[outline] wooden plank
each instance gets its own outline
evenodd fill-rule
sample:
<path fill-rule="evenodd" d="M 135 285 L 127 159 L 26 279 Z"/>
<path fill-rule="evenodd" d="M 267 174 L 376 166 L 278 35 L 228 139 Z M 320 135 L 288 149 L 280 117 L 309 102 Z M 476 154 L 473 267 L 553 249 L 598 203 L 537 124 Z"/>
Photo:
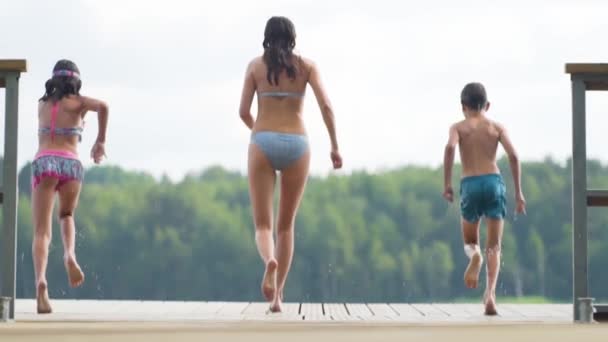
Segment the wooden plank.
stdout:
<path fill-rule="evenodd" d="M 36 313 L 36 300 L 34 299 L 16 299 L 15 302 L 15 308 L 16 313 L 27 314 L 32 313 Z"/>
<path fill-rule="evenodd" d="M 423 313 L 410 304 L 398 303 L 390 303 L 389 306 L 396 311 L 401 318 L 405 318 L 420 319 L 424 317 Z"/>
<path fill-rule="evenodd" d="M 590 206 L 608 206 L 608 190 L 587 190 L 587 205 Z"/>
<path fill-rule="evenodd" d="M 572 305 L 568 304 L 539 304 L 541 305 L 537 305 L 542 308 L 553 317 L 566 317 L 570 319 L 572 319 Z"/>
<path fill-rule="evenodd" d="M 246 320 L 281 321 L 300 321 L 304 318 L 299 314 L 300 303 L 283 303 L 282 308 L 282 312 L 278 313 L 270 313 L 269 310 L 270 304 L 265 302 L 266 303 L 261 303 L 251 303 L 243 312 L 243 319 Z"/>
<path fill-rule="evenodd" d="M 565 66 L 565 72 L 569 74 L 583 73 L 596 74 L 608 74 L 608 63 L 567 63 Z"/>
<path fill-rule="evenodd" d="M 499 303 L 497 307 L 498 316 L 504 318 L 506 318 L 512 320 L 521 320 L 525 318 L 525 317 L 522 313 L 512 306 L 511 306 L 507 304 L 501 304 Z"/>
<path fill-rule="evenodd" d="M 0 60 L 0 71 L 7 71 L 26 72 L 27 70 L 27 61 L 24 59 L 9 59 L 5 60 Z"/>
<path fill-rule="evenodd" d="M 258 315 L 263 314 L 265 315 L 270 307 L 270 303 L 266 302 L 263 303 L 259 302 L 251 303 L 243 312 L 244 315 Z M 300 303 L 282 303 L 282 314 L 294 316 L 292 315 L 299 315 Z"/>
<path fill-rule="evenodd" d="M 518 312 L 525 317 L 529 319 L 540 320 L 546 320 L 550 318 L 562 318 L 569 319 L 572 311 L 568 312 L 563 310 L 563 306 L 558 304 L 558 306 L 551 304 L 505 304 L 501 305 L 508 308 L 511 310 Z"/>
<path fill-rule="evenodd" d="M 164 313 L 163 306 L 163 302 L 159 301 L 124 301 L 120 312 L 126 314 L 130 314 L 139 315 L 153 313 Z"/>
<path fill-rule="evenodd" d="M 564 304 L 551 304 L 552 308 L 555 312 L 560 312 L 558 313 L 564 314 L 570 317 L 571 317 L 572 313 L 572 305 L 563 303 Z"/>
<path fill-rule="evenodd" d="M 303 317 L 303 319 L 308 321 L 310 320 L 314 321 L 325 320 L 329 320 L 330 318 L 329 316 L 325 316 L 323 312 L 322 303 L 302 303 L 300 313 Z"/>
<path fill-rule="evenodd" d="M 608 90 L 608 80 L 604 82 L 600 81 L 587 81 L 585 82 L 586 88 L 586 90 L 593 91 L 604 91 Z"/>
<path fill-rule="evenodd" d="M 502 307 L 501 302 L 497 304 L 497 316 L 485 316 L 485 304 L 481 303 L 469 303 L 457 304 L 460 310 L 462 310 L 469 314 L 468 319 L 470 321 L 481 321 L 496 320 L 507 319 L 510 321 L 516 320 L 521 320 L 523 316 L 507 309 Z"/>
<path fill-rule="evenodd" d="M 283 303 L 282 309 L 285 314 L 292 316 L 301 316 L 299 312 L 300 310 L 300 303 Z"/>
<path fill-rule="evenodd" d="M 125 301 L 114 301 L 106 300 L 108 301 L 90 300 L 52 299 L 51 302 L 53 308 L 53 312 L 64 314 L 106 314 L 119 312 L 126 306 Z M 36 305 L 35 300 L 30 300 L 32 301 L 27 304 L 32 306 L 28 309 L 35 313 Z"/>
<path fill-rule="evenodd" d="M 369 309 L 366 304 L 360 303 L 347 303 L 346 305 L 345 303 L 346 309 L 350 315 L 351 316 L 359 318 L 363 320 L 365 320 L 370 319 L 373 315 L 373 314 Z"/>
<path fill-rule="evenodd" d="M 368 308 L 372 313 L 375 317 L 387 319 L 391 319 L 398 316 L 397 312 L 390 306 L 388 304 L 382 303 L 368 303 L 367 306 Z"/>
<path fill-rule="evenodd" d="M 245 309 L 249 306 L 250 302 L 225 302 L 223 306 L 220 308 L 216 314 L 219 316 L 235 316 L 242 315 Z"/>
<path fill-rule="evenodd" d="M 438 303 L 433 305 L 434 307 L 443 312 L 449 316 L 455 318 L 469 318 L 475 315 L 470 311 L 468 309 L 468 304 L 452 304 Z M 480 305 L 477 310 L 481 315 L 483 312 Z"/>
<path fill-rule="evenodd" d="M 447 313 L 441 310 L 435 306 L 431 304 L 423 303 L 415 303 L 411 305 L 417 310 L 421 312 L 426 317 L 449 317 Z"/>
<path fill-rule="evenodd" d="M 195 310 L 191 313 L 194 315 L 204 315 L 217 314 L 226 303 L 222 302 L 202 302 L 199 306 L 195 308 Z"/>
<path fill-rule="evenodd" d="M 191 315 L 198 311 L 202 307 L 206 304 L 204 302 L 188 301 L 165 301 L 162 307 L 163 312 L 169 315 L 180 316 L 186 316 Z"/>
<path fill-rule="evenodd" d="M 258 302 L 254 303 L 250 303 L 242 312 L 243 316 L 252 317 L 264 317 L 270 314 L 269 311 L 270 304 L 265 302 L 264 303 Z"/>
<path fill-rule="evenodd" d="M 500 306 L 501 310 L 508 310 L 515 314 L 516 314 L 524 318 L 527 318 L 534 317 L 535 314 L 526 309 L 524 305 L 518 304 L 503 304 L 501 305 Z"/>
<path fill-rule="evenodd" d="M 359 320 L 359 318 L 349 315 L 349 314 L 344 303 L 324 303 L 323 305 L 324 311 L 326 316 L 329 316 L 331 320 L 338 321 L 346 321 Z"/>

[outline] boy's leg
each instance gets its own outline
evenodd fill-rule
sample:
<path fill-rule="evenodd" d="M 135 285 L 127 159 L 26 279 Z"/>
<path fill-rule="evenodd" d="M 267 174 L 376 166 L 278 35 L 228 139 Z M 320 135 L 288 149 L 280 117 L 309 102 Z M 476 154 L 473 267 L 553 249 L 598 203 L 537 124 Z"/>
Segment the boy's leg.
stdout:
<path fill-rule="evenodd" d="M 485 315 L 496 315 L 496 296 L 495 292 L 500 268 L 501 250 L 501 244 L 504 222 L 502 219 L 497 219 L 487 218 L 487 238 L 485 252 L 486 250 L 487 266 L 487 280 L 486 289 L 484 297 L 485 311 Z"/>
<path fill-rule="evenodd" d="M 470 222 L 463 218 L 461 220 L 464 249 L 465 253 L 469 259 L 469 263 L 465 271 L 464 276 L 465 285 L 469 288 L 476 288 L 478 285 L 479 274 L 483 260 L 479 243 L 479 220 L 475 222 Z"/>

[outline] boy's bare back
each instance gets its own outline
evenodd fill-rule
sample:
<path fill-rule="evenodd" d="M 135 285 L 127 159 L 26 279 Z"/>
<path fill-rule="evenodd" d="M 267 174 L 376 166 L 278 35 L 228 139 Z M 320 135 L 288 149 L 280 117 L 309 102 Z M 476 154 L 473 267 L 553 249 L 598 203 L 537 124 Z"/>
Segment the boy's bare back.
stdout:
<path fill-rule="evenodd" d="M 460 155 L 462 166 L 462 177 L 496 173 L 500 172 L 496 163 L 496 157 L 498 144 L 501 140 L 501 134 L 504 129 L 497 123 L 490 120 L 484 116 L 479 116 L 475 117 L 471 117 L 454 124 L 452 128 L 458 136 L 458 142 Z"/>

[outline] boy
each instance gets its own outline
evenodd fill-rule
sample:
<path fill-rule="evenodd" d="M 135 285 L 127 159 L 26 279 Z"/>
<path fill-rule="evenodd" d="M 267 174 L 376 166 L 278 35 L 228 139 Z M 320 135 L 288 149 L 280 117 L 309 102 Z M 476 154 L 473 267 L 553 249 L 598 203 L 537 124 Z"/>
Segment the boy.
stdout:
<path fill-rule="evenodd" d="M 521 188 L 520 178 L 521 170 L 517 154 L 503 126 L 487 118 L 486 113 L 490 107 L 484 86 L 479 83 L 468 83 L 461 92 L 461 103 L 465 119 L 451 126 L 449 133 L 449 140 L 445 149 L 444 160 L 444 198 L 452 203 L 454 195 L 451 179 L 456 145 L 459 146 L 462 168 L 462 176 L 460 188 L 461 200 L 461 219 L 464 249 L 470 261 L 463 277 L 467 288 L 476 288 L 483 260 L 479 243 L 479 224 L 482 216 L 486 217 L 487 237 L 485 253 L 487 260 L 487 282 L 483 300 L 486 315 L 497 315 L 495 292 L 500 265 L 500 254 L 503 224 L 503 220 L 506 214 L 506 189 L 496 163 L 496 154 L 499 142 L 503 147 L 508 157 L 514 182 L 517 213 L 525 213 L 525 201 Z"/>

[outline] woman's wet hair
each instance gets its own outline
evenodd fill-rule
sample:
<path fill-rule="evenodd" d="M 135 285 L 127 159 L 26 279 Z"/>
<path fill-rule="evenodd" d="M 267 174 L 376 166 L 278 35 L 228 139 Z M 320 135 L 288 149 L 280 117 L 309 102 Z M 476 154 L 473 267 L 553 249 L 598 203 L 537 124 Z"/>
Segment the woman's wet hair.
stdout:
<path fill-rule="evenodd" d="M 293 50 L 296 44 L 295 42 L 296 34 L 294 25 L 287 17 L 275 16 L 268 20 L 265 28 L 263 45 L 264 49 L 263 59 L 267 67 L 267 79 L 270 84 L 278 85 L 280 74 L 284 69 L 291 80 L 295 79 L 298 70 L 293 57 Z"/>
<path fill-rule="evenodd" d="M 467 107 L 472 110 L 480 111 L 486 106 L 487 102 L 487 96 L 485 88 L 481 83 L 475 83 L 468 83 L 463 89 L 461 93 L 461 104 Z"/>
<path fill-rule="evenodd" d="M 64 59 L 59 61 L 54 65 L 52 76 L 45 84 L 45 94 L 41 97 L 40 101 L 46 101 L 50 100 L 54 101 L 58 101 L 67 96 L 72 95 L 79 95 L 82 83 L 80 77 L 80 71 L 74 62 Z"/>

